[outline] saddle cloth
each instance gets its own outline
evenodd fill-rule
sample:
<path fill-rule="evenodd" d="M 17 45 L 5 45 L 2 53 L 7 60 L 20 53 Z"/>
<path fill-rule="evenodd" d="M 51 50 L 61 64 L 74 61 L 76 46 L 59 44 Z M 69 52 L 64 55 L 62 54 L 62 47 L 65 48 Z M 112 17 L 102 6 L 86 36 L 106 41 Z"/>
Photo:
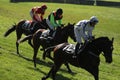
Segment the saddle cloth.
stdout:
<path fill-rule="evenodd" d="M 40 37 L 44 37 L 44 38 L 49 36 L 49 34 L 50 30 L 47 30 L 43 31 Z"/>
<path fill-rule="evenodd" d="M 32 23 L 32 21 L 26 20 L 22 27 L 24 28 L 22 29 L 29 30 Z"/>
<path fill-rule="evenodd" d="M 64 50 L 65 52 L 70 54 L 74 54 L 75 50 L 75 45 L 74 44 L 70 44 L 63 48 L 63 52 Z"/>
<path fill-rule="evenodd" d="M 44 31 L 43 31 L 40 37 L 44 37 L 45 38 L 49 37 L 50 30 L 46 30 Z M 56 32 L 55 30 L 52 35 L 52 37 L 54 37 Z"/>

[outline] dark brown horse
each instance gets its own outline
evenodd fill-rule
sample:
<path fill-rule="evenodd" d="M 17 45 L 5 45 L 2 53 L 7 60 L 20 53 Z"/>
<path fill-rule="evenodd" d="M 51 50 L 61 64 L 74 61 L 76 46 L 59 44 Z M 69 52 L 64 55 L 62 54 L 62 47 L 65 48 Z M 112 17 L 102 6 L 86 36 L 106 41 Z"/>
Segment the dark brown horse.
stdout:
<path fill-rule="evenodd" d="M 21 20 L 21 21 L 17 23 L 17 26 L 16 24 L 14 25 L 9 29 L 5 32 L 4 36 L 6 37 L 11 33 L 16 30 L 17 40 L 16 39 L 16 44 L 17 54 L 19 54 L 19 47 L 18 40 L 21 38 L 22 34 L 29 35 L 34 33 L 39 29 L 47 29 L 48 27 L 48 25 L 47 25 L 45 20 L 44 20 L 41 22 L 33 22 L 26 20 Z M 31 39 L 29 39 L 28 42 L 29 45 L 30 43 L 30 46 L 34 47 L 33 46 L 31 42 Z"/>
<path fill-rule="evenodd" d="M 40 46 L 40 44 L 45 52 L 45 50 L 46 48 L 51 46 L 66 42 L 68 42 L 68 38 L 71 37 L 75 42 L 74 29 L 74 24 L 68 24 L 67 26 L 63 27 L 63 28 L 58 30 L 57 28 L 55 36 L 49 43 L 48 40 L 44 39 L 40 39 L 40 37 L 42 33 L 44 30 L 45 29 L 40 29 L 37 31 L 36 32 L 34 35 L 31 35 L 20 40 L 19 42 L 23 42 L 31 38 L 33 39 L 33 43 L 34 53 L 33 59 L 34 63 L 34 67 L 36 67 L 36 58 L 38 51 L 38 50 Z M 52 58 L 49 54 L 49 58 L 52 59 Z M 49 53 L 51 52 L 50 50 Z"/>
<path fill-rule="evenodd" d="M 64 50 L 66 46 L 71 45 L 67 43 L 59 44 L 60 45 L 50 47 L 46 49 L 45 53 L 48 53 L 46 52 L 53 49 L 54 53 L 54 64 L 53 66 L 46 77 L 43 77 L 42 80 L 46 80 L 50 75 L 51 73 L 52 75 L 52 79 L 55 80 L 55 77 L 57 72 L 60 68 L 62 64 L 67 62 L 73 65 L 73 66 L 80 67 L 86 70 L 93 75 L 95 80 L 99 80 L 98 74 L 99 76 L 99 70 L 98 65 L 99 67 L 100 60 L 99 56 L 101 52 L 103 52 L 103 56 L 105 57 L 107 63 L 111 63 L 112 62 L 112 58 L 113 44 L 113 40 L 115 39 L 109 40 L 108 37 L 101 37 L 99 38 L 98 38 L 94 40 L 91 42 L 87 43 L 83 50 L 78 54 L 77 53 L 77 57 L 75 58 L 71 57 L 74 55 L 72 53 L 68 52 L 67 52 Z"/>

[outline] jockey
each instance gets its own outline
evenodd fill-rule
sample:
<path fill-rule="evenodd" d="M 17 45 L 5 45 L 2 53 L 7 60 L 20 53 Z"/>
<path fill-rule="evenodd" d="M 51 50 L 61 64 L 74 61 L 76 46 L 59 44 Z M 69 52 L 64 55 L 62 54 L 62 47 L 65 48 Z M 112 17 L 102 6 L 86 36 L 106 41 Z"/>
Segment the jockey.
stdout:
<path fill-rule="evenodd" d="M 46 5 L 42 5 L 41 7 L 33 7 L 30 11 L 30 15 L 33 21 L 40 21 L 40 23 L 43 19 L 44 13 L 45 15 L 45 9 L 46 11 L 47 7 Z"/>
<path fill-rule="evenodd" d="M 81 47 L 83 45 L 82 41 L 82 37 L 83 39 L 85 42 L 85 44 L 88 40 L 92 40 L 93 39 L 92 32 L 95 27 L 95 26 L 98 22 L 98 20 L 96 16 L 93 16 L 89 19 L 91 20 L 82 20 L 77 23 L 74 28 L 74 31 L 77 43 L 75 49 L 75 54 L 77 54 L 79 47 Z"/>
<path fill-rule="evenodd" d="M 52 38 L 52 36 L 53 32 L 57 29 L 55 28 L 59 28 L 63 25 L 62 24 L 61 25 L 63 16 L 62 13 L 63 15 L 63 10 L 60 8 L 59 8 L 55 11 L 54 11 L 51 13 L 50 14 L 46 20 L 46 22 L 48 25 L 50 29 L 50 33 L 49 33 Z"/>

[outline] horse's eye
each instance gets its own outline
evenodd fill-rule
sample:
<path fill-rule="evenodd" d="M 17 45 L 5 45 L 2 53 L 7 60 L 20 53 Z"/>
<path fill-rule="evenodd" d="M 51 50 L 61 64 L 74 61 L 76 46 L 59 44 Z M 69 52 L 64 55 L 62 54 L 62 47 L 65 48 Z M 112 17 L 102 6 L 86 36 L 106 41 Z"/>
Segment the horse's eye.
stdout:
<path fill-rule="evenodd" d="M 112 45 L 111 48 L 112 51 L 114 49 Z"/>

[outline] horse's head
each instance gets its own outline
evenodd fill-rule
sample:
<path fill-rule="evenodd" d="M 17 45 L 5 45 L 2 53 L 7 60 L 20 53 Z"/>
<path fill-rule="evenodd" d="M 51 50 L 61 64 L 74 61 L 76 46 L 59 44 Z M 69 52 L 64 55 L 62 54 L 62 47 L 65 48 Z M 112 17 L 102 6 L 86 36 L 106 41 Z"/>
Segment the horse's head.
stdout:
<path fill-rule="evenodd" d="M 107 37 L 103 37 L 96 39 L 97 43 L 95 44 L 98 44 L 100 49 L 100 51 L 102 51 L 107 63 L 111 63 L 112 62 L 112 58 L 113 44 L 114 38 L 111 39 L 113 40 L 109 40 L 109 38 Z"/>
<path fill-rule="evenodd" d="M 75 23 L 72 24 L 68 23 L 66 27 L 67 32 L 66 30 L 67 33 L 70 37 L 72 39 L 76 42 L 76 40 L 74 32 L 74 27 Z"/>
<path fill-rule="evenodd" d="M 105 59 L 106 57 L 106 62 L 109 63 L 113 62 L 112 61 L 112 56 L 113 48 L 113 44 L 114 38 L 112 38 L 112 40 L 107 41 L 106 44 L 105 49 L 103 49 L 104 55 Z"/>

